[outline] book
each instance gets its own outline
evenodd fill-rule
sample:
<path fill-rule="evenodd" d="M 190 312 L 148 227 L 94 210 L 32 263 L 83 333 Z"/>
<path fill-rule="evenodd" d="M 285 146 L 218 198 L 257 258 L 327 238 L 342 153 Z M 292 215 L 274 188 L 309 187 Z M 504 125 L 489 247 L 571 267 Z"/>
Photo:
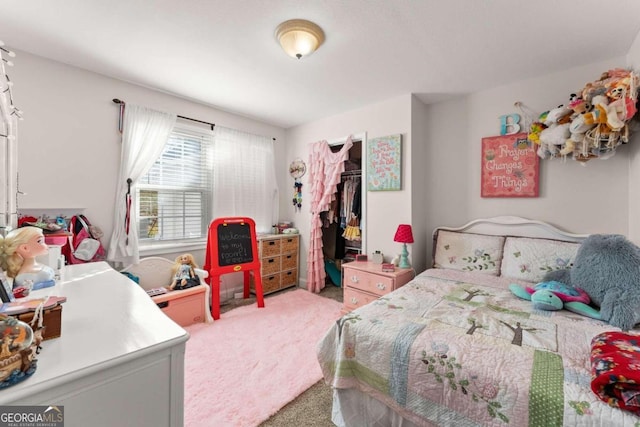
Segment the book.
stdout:
<path fill-rule="evenodd" d="M 0 300 L 5 303 L 11 302 L 15 299 L 13 293 L 9 279 L 6 276 L 4 272 L 0 269 Z"/>
<path fill-rule="evenodd" d="M 66 302 L 67 298 L 65 297 L 49 296 L 51 297 L 19 299 L 11 302 L 3 303 L 0 307 L 0 314 L 10 315 L 21 314 L 30 311 L 35 311 L 38 306 L 42 304 L 44 309 L 52 308 L 59 304 Z"/>
<path fill-rule="evenodd" d="M 168 292 L 166 288 L 159 287 L 161 288 L 155 288 L 146 290 L 147 294 L 151 297 L 157 296 L 160 295 L 165 294 Z"/>

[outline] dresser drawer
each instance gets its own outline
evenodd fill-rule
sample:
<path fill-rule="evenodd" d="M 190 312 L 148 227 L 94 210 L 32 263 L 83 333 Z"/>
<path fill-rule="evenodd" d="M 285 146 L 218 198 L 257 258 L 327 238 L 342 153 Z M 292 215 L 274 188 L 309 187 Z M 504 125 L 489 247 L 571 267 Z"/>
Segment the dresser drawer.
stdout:
<path fill-rule="evenodd" d="M 281 268 L 283 271 L 297 268 L 297 257 L 298 257 L 297 253 L 292 253 L 290 254 L 282 255 L 281 260 Z"/>
<path fill-rule="evenodd" d="M 353 310 L 357 308 L 361 307 L 369 303 L 378 299 L 378 296 L 368 294 L 352 288 L 344 288 L 344 299 L 343 303 L 345 307 L 349 310 Z"/>
<path fill-rule="evenodd" d="M 271 240 L 262 240 L 260 247 L 260 256 L 263 258 L 281 254 L 281 239 L 273 239 Z"/>
<path fill-rule="evenodd" d="M 297 253 L 298 249 L 298 238 L 296 235 L 295 237 L 285 238 L 281 239 L 281 253 L 284 254 L 295 252 Z"/>
<path fill-rule="evenodd" d="M 281 257 L 279 256 L 270 257 L 261 259 L 261 272 L 262 276 L 267 276 L 279 272 L 281 269 Z"/>
<path fill-rule="evenodd" d="M 291 270 L 280 273 L 281 275 L 281 284 L 282 288 L 292 286 L 297 284 L 297 269 L 293 269 L 295 270 Z"/>
<path fill-rule="evenodd" d="M 345 286 L 358 289 L 378 295 L 385 295 L 393 290 L 394 283 L 394 279 L 390 277 L 381 276 L 353 269 L 345 268 L 344 271 L 344 276 Z"/>
<path fill-rule="evenodd" d="M 280 289 L 281 287 L 281 277 L 280 272 L 272 275 L 266 276 L 262 276 L 262 280 L 263 294 L 271 293 Z"/>

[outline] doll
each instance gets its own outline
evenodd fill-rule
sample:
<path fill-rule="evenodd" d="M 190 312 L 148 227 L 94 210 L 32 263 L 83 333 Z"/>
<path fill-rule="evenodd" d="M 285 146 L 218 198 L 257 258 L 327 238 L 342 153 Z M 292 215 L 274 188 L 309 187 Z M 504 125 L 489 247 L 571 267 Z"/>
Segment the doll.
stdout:
<path fill-rule="evenodd" d="M 14 278 L 14 291 L 18 288 L 22 287 L 28 290 L 33 289 L 39 289 L 55 285 L 55 274 L 53 268 L 37 262 L 36 257 L 40 255 L 46 254 L 48 250 L 42 230 L 38 227 L 28 226 L 15 229 L 8 233 L 4 240 L 2 247 L 2 266 L 6 271 L 8 276 Z"/>
<path fill-rule="evenodd" d="M 179 290 L 187 287 L 190 280 L 196 277 L 194 269 L 197 267 L 192 254 L 184 254 L 177 257 L 172 270 L 173 274 L 173 279 L 171 284 L 169 287 L 170 290 Z"/>

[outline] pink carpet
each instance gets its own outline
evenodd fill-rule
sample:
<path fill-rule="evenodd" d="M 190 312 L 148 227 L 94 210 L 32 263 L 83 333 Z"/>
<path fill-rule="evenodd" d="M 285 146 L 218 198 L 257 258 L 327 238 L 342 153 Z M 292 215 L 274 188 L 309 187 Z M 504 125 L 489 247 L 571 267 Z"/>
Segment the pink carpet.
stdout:
<path fill-rule="evenodd" d="M 264 421 L 323 377 L 316 356 L 316 345 L 328 329 L 340 316 L 341 303 L 300 289 L 265 299 L 265 308 L 257 308 L 256 304 L 239 307 L 221 315 L 220 319 L 210 324 L 198 324 L 187 327 L 190 337 L 186 345 L 185 368 L 185 427 L 244 427 L 255 426 Z"/>

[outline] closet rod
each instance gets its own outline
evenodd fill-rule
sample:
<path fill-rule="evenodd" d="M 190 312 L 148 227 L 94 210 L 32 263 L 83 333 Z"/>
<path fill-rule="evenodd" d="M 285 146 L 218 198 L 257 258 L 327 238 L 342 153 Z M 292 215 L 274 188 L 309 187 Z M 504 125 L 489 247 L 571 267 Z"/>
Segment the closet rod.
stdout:
<path fill-rule="evenodd" d="M 342 173 L 341 172 L 341 177 L 342 176 L 361 175 L 362 174 L 362 170 L 358 169 L 359 170 L 346 171 Z"/>
<path fill-rule="evenodd" d="M 208 122 L 183 116 L 181 115 L 177 115 L 177 117 L 182 119 L 196 122 L 208 125 L 210 126 L 212 131 L 214 130 L 215 124 L 213 123 Z M 112 101 L 117 104 L 126 105 L 126 103 L 120 99 L 114 98 Z M 277 141 L 275 137 L 272 137 L 273 141 Z"/>

